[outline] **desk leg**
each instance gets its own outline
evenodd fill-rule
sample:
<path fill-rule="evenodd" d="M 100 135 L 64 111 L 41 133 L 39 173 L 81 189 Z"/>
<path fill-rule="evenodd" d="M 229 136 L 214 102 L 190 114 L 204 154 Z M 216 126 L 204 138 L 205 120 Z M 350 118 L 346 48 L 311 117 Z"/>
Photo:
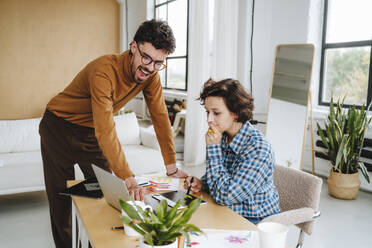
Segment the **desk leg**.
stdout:
<path fill-rule="evenodd" d="M 72 215 L 71 213 L 72 217 L 72 248 L 76 248 L 76 211 L 74 202 L 72 200 Z"/>
<path fill-rule="evenodd" d="M 90 243 L 84 226 L 80 217 L 76 209 L 76 207 L 73 201 L 72 202 L 72 247 L 75 248 L 77 247 L 88 248 Z"/>

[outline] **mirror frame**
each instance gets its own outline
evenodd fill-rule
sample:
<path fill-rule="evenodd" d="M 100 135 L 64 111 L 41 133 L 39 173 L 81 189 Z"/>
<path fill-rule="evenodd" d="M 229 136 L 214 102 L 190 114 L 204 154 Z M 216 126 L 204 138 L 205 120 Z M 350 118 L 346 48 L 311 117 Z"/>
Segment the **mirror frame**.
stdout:
<path fill-rule="evenodd" d="M 265 129 L 265 137 L 267 134 L 270 106 L 272 95 L 273 86 L 275 74 L 276 62 L 278 54 L 278 51 L 280 47 L 307 46 L 311 46 L 313 49 L 313 51 L 311 59 L 311 66 L 309 80 L 306 109 L 304 126 L 303 133 L 302 142 L 301 157 L 299 163 L 298 169 L 302 170 L 303 169 L 303 165 L 304 151 L 306 140 L 306 134 L 308 122 L 308 118 L 309 108 L 310 108 L 312 112 L 312 92 L 311 94 L 312 77 L 314 64 L 315 48 L 314 44 L 310 43 L 300 43 L 296 44 L 280 44 L 276 46 L 275 51 L 274 60 L 272 68 L 272 75 L 271 82 L 269 90 L 269 94 L 267 106 L 266 124 Z M 311 130 L 313 130 L 312 124 L 313 126 L 312 120 L 311 123 Z M 314 163 L 315 162 L 313 160 L 312 163 Z M 314 164 L 312 165 L 314 169 Z M 313 132 L 311 135 L 313 136 Z M 276 164 L 278 164 L 277 161 Z M 313 143 L 312 146 L 313 148 Z M 274 150 L 275 152 L 275 147 Z M 287 165 L 282 165 L 285 166 Z"/>

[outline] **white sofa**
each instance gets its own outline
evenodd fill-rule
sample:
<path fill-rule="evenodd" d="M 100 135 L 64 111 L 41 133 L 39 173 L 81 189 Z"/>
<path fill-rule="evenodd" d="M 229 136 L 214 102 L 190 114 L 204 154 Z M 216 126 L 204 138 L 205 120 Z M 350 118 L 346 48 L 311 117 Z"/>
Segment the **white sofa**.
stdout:
<path fill-rule="evenodd" d="M 35 119 L 15 120 L 0 120 L 0 194 L 10 194 L 24 192 L 43 190 L 45 189 L 43 174 L 42 161 L 40 150 L 40 137 L 38 131 L 39 123 L 42 118 L 33 118 Z M 118 136 L 131 169 L 136 175 L 156 173 L 164 173 L 165 169 L 158 142 L 152 128 L 147 128 L 139 127 L 138 121 L 134 113 L 129 113 L 114 117 Z M 82 174 L 80 170 L 75 173 L 80 175 L 75 177 L 80 179 Z"/>

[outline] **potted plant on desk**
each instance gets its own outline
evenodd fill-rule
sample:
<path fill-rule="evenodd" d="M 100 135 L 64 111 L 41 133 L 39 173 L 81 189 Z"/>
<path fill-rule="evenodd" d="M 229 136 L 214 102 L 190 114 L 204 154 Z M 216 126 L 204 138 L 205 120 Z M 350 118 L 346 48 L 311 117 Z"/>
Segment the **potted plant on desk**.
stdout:
<path fill-rule="evenodd" d="M 363 146 L 364 137 L 372 118 L 367 119 L 367 110 L 370 110 L 371 103 L 366 110 L 363 105 L 359 110 L 354 106 L 343 112 L 342 109 L 344 102 L 340 103 L 339 100 L 336 105 L 336 111 L 333 101 L 331 97 L 328 119 L 325 124 L 324 131 L 317 122 L 317 129 L 322 141 L 323 146 L 328 150 L 326 152 L 316 151 L 324 155 L 329 159 L 331 166 L 330 175 L 328 179 L 328 184 L 329 194 L 337 198 L 344 199 L 356 199 L 360 186 L 359 173 L 359 169 L 368 183 L 370 182 L 368 172 L 364 164 L 360 160 L 361 151 Z"/>
<path fill-rule="evenodd" d="M 140 239 L 140 248 L 158 247 L 165 248 L 177 248 L 178 246 L 176 240 L 183 235 L 188 241 L 190 238 L 188 232 L 204 233 L 199 228 L 192 224 L 188 224 L 188 222 L 201 203 L 201 199 L 197 198 L 191 202 L 188 206 L 180 210 L 177 209 L 182 203 L 182 201 L 178 201 L 175 206 L 169 209 L 166 201 L 162 200 L 157 207 L 155 211 L 144 210 L 134 203 L 134 207 L 130 204 L 122 200 L 120 202 L 121 207 L 128 216 L 122 216 L 121 221 L 125 224 L 130 226 L 142 236 Z"/>

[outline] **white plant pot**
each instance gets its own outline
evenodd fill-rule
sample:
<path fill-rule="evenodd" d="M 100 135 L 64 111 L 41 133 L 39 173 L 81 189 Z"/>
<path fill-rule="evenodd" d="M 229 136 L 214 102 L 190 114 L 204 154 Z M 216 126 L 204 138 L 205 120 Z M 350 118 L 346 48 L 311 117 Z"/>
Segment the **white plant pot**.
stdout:
<path fill-rule="evenodd" d="M 139 240 L 139 248 L 152 248 L 156 247 L 157 248 L 177 248 L 178 246 L 178 239 L 174 240 L 176 241 L 172 243 L 167 245 L 157 246 L 152 246 L 145 243 L 144 242 L 142 235 Z"/>

